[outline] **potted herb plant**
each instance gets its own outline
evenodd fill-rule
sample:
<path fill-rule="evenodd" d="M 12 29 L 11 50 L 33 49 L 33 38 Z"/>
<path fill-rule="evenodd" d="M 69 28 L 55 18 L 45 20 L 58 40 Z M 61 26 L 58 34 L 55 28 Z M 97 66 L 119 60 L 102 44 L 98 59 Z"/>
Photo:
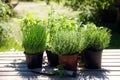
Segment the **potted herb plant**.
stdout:
<path fill-rule="evenodd" d="M 57 30 L 55 29 L 56 25 L 54 25 L 58 22 L 55 20 L 54 9 L 52 8 L 48 15 L 49 16 L 47 22 L 47 37 L 46 48 L 46 52 L 48 60 L 48 66 L 53 67 L 57 67 L 59 63 L 58 62 L 58 55 L 53 53 L 52 49 L 51 48 L 51 44 L 53 37 L 55 34 Z"/>
<path fill-rule="evenodd" d="M 46 30 L 42 23 L 42 21 L 34 18 L 33 16 L 29 15 L 23 19 L 22 22 L 22 29 L 23 37 L 22 44 L 25 51 L 24 51 L 26 58 L 27 65 L 29 69 L 37 68 L 41 68 L 42 66 L 42 61 L 43 53 L 45 49 L 46 39 Z"/>
<path fill-rule="evenodd" d="M 56 53 L 55 55 L 51 48 L 51 43 L 49 43 L 53 41 L 51 39 L 48 43 L 47 41 L 46 47 L 46 51 L 48 62 L 48 66 L 51 67 L 57 67 L 59 65 L 58 60 L 58 55 Z"/>
<path fill-rule="evenodd" d="M 67 18 L 66 16 L 62 15 L 58 15 L 54 13 L 54 9 L 50 9 L 52 10 L 50 11 L 48 16 L 49 16 L 47 25 L 47 29 L 48 35 L 47 40 L 46 51 L 48 59 L 48 63 L 50 67 L 57 67 L 55 66 L 59 65 L 58 60 L 58 55 L 53 53 L 55 52 L 51 49 L 52 47 L 51 42 L 52 44 L 54 36 L 58 33 L 58 31 L 66 30 L 65 31 L 77 30 L 76 29 L 75 24 L 75 20 Z"/>
<path fill-rule="evenodd" d="M 110 30 L 106 28 L 102 27 L 95 27 L 97 26 L 92 23 L 88 23 L 90 24 L 85 25 L 85 27 L 81 29 L 82 34 L 84 35 L 86 48 L 83 50 L 82 56 L 85 66 L 85 68 L 92 69 L 96 69 L 101 68 L 101 62 L 102 54 L 102 50 L 108 46 L 110 42 L 110 36 L 111 38 Z"/>
<path fill-rule="evenodd" d="M 82 38 L 78 37 L 79 36 L 78 32 L 74 31 L 59 31 L 54 37 L 52 44 L 52 48 L 55 54 L 57 54 L 59 57 L 59 65 L 63 65 L 64 68 L 70 70 L 77 70 L 77 61 L 79 52 L 82 51 L 83 48 L 81 47 L 82 43 L 80 46 L 80 41 L 81 43 L 80 39 Z"/>

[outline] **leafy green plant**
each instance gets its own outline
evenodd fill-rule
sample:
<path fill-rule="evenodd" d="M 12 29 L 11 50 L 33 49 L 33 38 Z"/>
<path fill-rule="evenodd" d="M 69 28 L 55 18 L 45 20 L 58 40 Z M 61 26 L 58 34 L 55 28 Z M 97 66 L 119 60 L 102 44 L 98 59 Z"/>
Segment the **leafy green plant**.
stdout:
<path fill-rule="evenodd" d="M 21 45 L 21 36 L 22 38 L 20 30 L 18 27 L 20 27 L 18 23 L 15 22 L 14 26 L 13 27 L 14 20 L 13 22 L 9 21 L 5 22 L 1 21 L 3 22 L 0 22 L 0 51 L 3 51 L 1 52 L 6 51 L 11 51 L 11 49 L 14 49 L 14 51 L 23 50 L 22 46 Z"/>
<path fill-rule="evenodd" d="M 83 48 L 82 43 L 81 45 L 82 41 L 80 40 L 82 40 L 80 36 L 81 35 L 77 33 L 79 32 L 73 31 L 61 31 L 57 33 L 54 37 L 53 41 L 51 43 L 53 52 L 59 55 L 67 55 L 74 54 L 78 52 L 81 52 Z"/>
<path fill-rule="evenodd" d="M 23 39 L 22 43 L 24 44 L 22 44 L 24 48 L 26 53 L 32 54 L 42 52 L 45 50 L 46 38 L 46 29 L 41 20 L 33 18 L 34 17 L 30 17 L 30 14 L 28 17 L 24 18 L 22 24 L 23 24 L 22 27 Z"/>
<path fill-rule="evenodd" d="M 7 20 L 11 17 L 9 16 L 13 16 L 13 11 L 12 6 L 4 3 L 3 4 L 0 0 L 0 21 Z"/>
<path fill-rule="evenodd" d="M 85 41 L 86 49 L 101 50 L 107 47 L 108 47 L 108 44 L 109 46 L 111 36 L 110 31 L 108 28 L 100 27 L 96 27 L 96 25 L 92 23 L 88 23 L 88 24 L 83 26 L 85 27 L 81 29 L 81 33 L 83 34 Z"/>
<path fill-rule="evenodd" d="M 2 2 L 9 3 L 12 1 L 10 0 L 1 0 Z"/>
<path fill-rule="evenodd" d="M 53 74 L 58 74 L 60 78 L 61 76 L 61 78 L 67 76 L 68 74 L 66 70 L 64 69 L 64 65 L 59 65 L 58 64 L 57 69 L 52 69 L 51 72 Z"/>
<path fill-rule="evenodd" d="M 115 2 L 115 0 L 66 0 L 65 3 L 66 6 L 70 6 L 73 10 L 79 10 L 80 14 L 79 15 L 80 19 L 85 22 L 88 21 L 93 21 L 99 23 L 97 22 L 101 22 L 103 15 L 102 17 L 103 14 L 106 16 L 110 15 L 112 17 L 113 15 L 115 18 L 114 14 L 115 10 L 114 6 Z M 105 14 L 105 10 L 106 12 L 107 10 L 108 12 L 109 10 L 108 14 L 107 14 Z M 110 14 L 109 13 L 110 11 L 112 13 Z"/>
<path fill-rule="evenodd" d="M 49 16 L 47 24 L 48 40 L 47 49 L 51 49 L 51 47 L 50 43 L 54 41 L 52 41 L 54 36 L 55 35 L 60 31 L 69 31 L 76 30 L 77 32 L 76 21 L 77 20 L 68 18 L 66 16 L 58 14 L 59 13 L 56 14 L 53 8 L 52 8 L 48 15 Z"/>
<path fill-rule="evenodd" d="M 5 43 L 7 39 L 7 35 L 8 37 L 7 31 L 2 27 L 4 26 L 0 25 L 0 48 L 4 43 L 5 45 Z"/>
<path fill-rule="evenodd" d="M 6 44 L 7 40 L 9 40 L 10 36 L 9 33 L 10 31 L 9 30 L 4 23 L 1 22 L 0 25 L 0 47 Z"/>
<path fill-rule="evenodd" d="M 64 77 L 68 74 L 67 73 L 63 66 L 65 65 L 59 65 L 57 66 L 58 68 L 58 73 L 60 77 Z"/>
<path fill-rule="evenodd" d="M 74 10 L 80 11 L 79 12 L 79 19 L 83 21 L 85 24 L 87 21 L 91 21 L 96 23 L 99 24 L 99 22 L 106 22 L 104 21 L 109 22 L 115 22 L 116 20 L 116 13 L 115 2 L 117 1 L 113 0 L 43 0 L 47 2 L 47 3 L 51 3 L 49 2 L 52 1 L 59 3 L 61 2 L 66 6 L 72 8 Z M 107 17 L 109 19 L 106 19 L 106 15 Z"/>

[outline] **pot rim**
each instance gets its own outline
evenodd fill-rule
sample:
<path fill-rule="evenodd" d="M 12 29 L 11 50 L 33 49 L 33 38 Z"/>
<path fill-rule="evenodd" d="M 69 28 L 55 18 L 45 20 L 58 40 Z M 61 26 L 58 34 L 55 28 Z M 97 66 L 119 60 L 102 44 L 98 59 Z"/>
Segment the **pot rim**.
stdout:
<path fill-rule="evenodd" d="M 30 54 L 24 51 L 23 53 L 26 55 L 36 55 L 43 54 L 45 52 L 34 53 Z"/>

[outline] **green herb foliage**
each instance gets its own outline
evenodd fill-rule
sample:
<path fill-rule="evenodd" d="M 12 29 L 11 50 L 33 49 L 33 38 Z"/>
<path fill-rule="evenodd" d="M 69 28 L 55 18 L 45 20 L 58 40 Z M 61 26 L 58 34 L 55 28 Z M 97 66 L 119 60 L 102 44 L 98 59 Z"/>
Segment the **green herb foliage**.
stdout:
<path fill-rule="evenodd" d="M 109 29 L 102 27 L 96 27 L 96 25 L 92 23 L 87 23 L 89 24 L 83 26 L 85 27 L 81 29 L 81 33 L 83 34 L 85 41 L 86 49 L 87 49 L 91 48 L 89 49 L 101 50 L 107 47 L 108 47 L 108 44 L 109 46 L 111 36 L 110 31 Z"/>
<path fill-rule="evenodd" d="M 77 20 L 68 18 L 66 16 L 58 14 L 59 13 L 56 14 L 53 8 L 52 8 L 48 15 L 49 16 L 47 26 L 48 36 L 48 40 L 47 49 L 51 49 L 51 45 L 50 45 L 52 41 L 53 43 L 53 37 L 60 31 L 69 31 L 76 30 L 77 32 L 76 21 Z"/>
<path fill-rule="evenodd" d="M 77 33 L 79 32 L 73 31 L 61 31 L 57 33 L 54 37 L 52 44 L 52 48 L 54 52 L 55 53 L 59 55 L 67 55 L 74 54 L 78 52 L 82 51 L 83 47 L 81 43 L 80 43 L 82 39 L 80 39 L 82 38 L 78 36 L 81 36 Z"/>
<path fill-rule="evenodd" d="M 22 29 L 23 35 L 23 46 L 25 50 L 25 52 L 32 54 L 42 52 L 45 50 L 46 38 L 46 30 L 45 26 L 44 26 L 42 21 L 34 18 L 30 15 L 28 17 L 24 18 L 22 23 L 23 25 Z"/>
<path fill-rule="evenodd" d="M 68 74 L 67 73 L 63 66 L 65 65 L 59 65 L 57 66 L 58 68 L 58 73 L 60 77 L 64 77 Z"/>

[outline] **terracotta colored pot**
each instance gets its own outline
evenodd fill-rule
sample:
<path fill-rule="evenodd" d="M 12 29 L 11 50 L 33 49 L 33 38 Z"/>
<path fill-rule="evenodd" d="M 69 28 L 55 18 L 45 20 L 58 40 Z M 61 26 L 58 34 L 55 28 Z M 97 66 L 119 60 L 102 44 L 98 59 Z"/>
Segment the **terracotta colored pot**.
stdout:
<path fill-rule="evenodd" d="M 57 54 L 53 54 L 52 52 L 47 50 L 46 52 L 47 54 L 48 61 L 48 65 L 51 67 L 57 67 L 59 64 L 58 59 L 58 55 Z"/>
<path fill-rule="evenodd" d="M 84 63 L 85 68 L 90 69 L 97 69 L 101 68 L 101 62 L 102 54 L 102 50 L 98 51 L 86 50 L 83 52 L 82 58 Z"/>
<path fill-rule="evenodd" d="M 71 55 L 59 56 L 59 63 L 60 65 L 64 65 L 64 68 L 68 70 L 77 70 L 77 66 L 78 54 L 73 54 L 75 55 Z"/>
<path fill-rule="evenodd" d="M 26 60 L 27 66 L 29 69 L 40 68 L 42 68 L 42 62 L 43 58 L 42 60 L 43 56 L 43 53 L 31 54 L 29 54 L 25 52 L 24 53 L 26 57 Z"/>

